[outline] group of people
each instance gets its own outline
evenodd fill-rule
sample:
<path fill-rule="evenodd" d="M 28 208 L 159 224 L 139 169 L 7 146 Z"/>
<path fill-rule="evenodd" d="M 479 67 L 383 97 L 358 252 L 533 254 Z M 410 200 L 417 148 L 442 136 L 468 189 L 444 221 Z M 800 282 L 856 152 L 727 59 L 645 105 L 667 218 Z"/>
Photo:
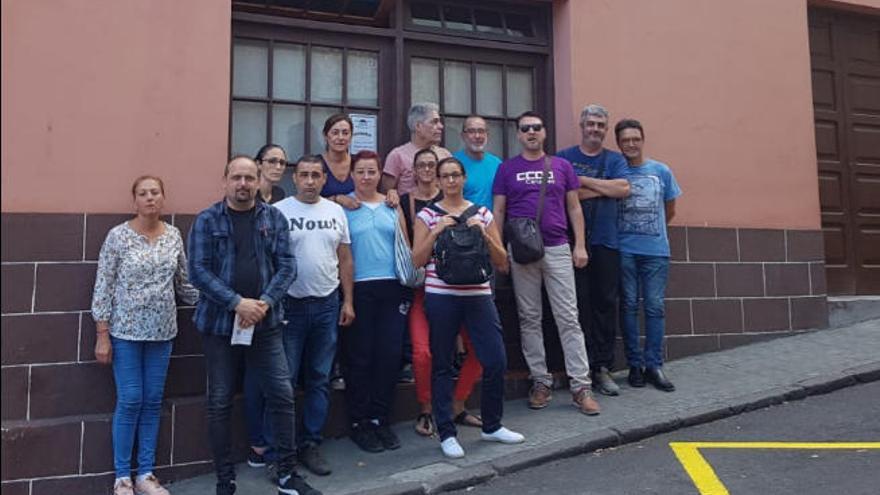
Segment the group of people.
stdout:
<path fill-rule="evenodd" d="M 613 129 L 622 154 L 602 147 L 610 117 L 601 105 L 588 105 L 580 115 L 581 143 L 551 156 L 544 151 L 547 130 L 542 116 L 525 111 L 515 122 L 522 153 L 504 162 L 486 150 L 490 137 L 486 120 L 476 115 L 466 118 L 460 134 L 465 147 L 453 154 L 440 146 L 444 123 L 434 103 L 413 104 L 407 118 L 411 139 L 382 158 L 372 150 L 349 154 L 353 125 L 346 114 L 331 115 L 323 128 L 327 148 L 321 155 L 304 155 L 291 164 L 281 146 L 268 143 L 254 157 L 235 156 L 223 171 L 225 197 L 197 215 L 185 250 L 179 230 L 160 220 L 165 188 L 158 176 L 140 176 L 132 186 L 136 217 L 110 230 L 100 254 L 93 304 L 98 336 L 95 351 L 98 362 L 112 363 L 118 397 L 112 429 L 117 495 L 169 493 L 152 474 L 161 403 L 176 324 L 175 296 L 196 307 L 194 321 L 203 341 L 207 373 L 207 421 L 219 495 L 236 492 L 230 430 L 233 395 L 243 370 L 251 466 L 269 465 L 280 494 L 319 494 L 295 471 L 297 461 L 318 476 L 333 471 L 320 450 L 334 362 L 342 363 L 352 442 L 369 453 L 400 448 L 400 440 L 390 427 L 390 415 L 406 341 L 409 345 L 420 411 L 414 427 L 419 434 L 439 437 L 441 454 L 454 459 L 466 455 L 457 438 L 457 425 L 481 428 L 481 440 L 511 444 L 524 442 L 523 435 L 502 426 L 506 355 L 499 316 L 494 301 L 494 271 L 511 275 L 520 324 L 522 350 L 532 379 L 527 406 L 540 410 L 551 402 L 553 380 L 546 363 L 542 326 L 542 285 L 546 290 L 560 336 L 573 405 L 587 416 L 601 412 L 592 391 L 611 396 L 621 393 L 611 374 L 619 306 L 631 386 L 675 390 L 663 371 L 664 297 L 669 258 L 666 228 L 680 190 L 668 166 L 643 156 L 644 130 L 638 120 L 622 119 Z M 481 378 L 481 415 L 466 411 L 465 401 Z M 278 185 L 287 166 L 292 166 L 295 194 L 287 197 Z M 638 312 L 641 299 L 645 314 L 645 350 L 639 344 Z M 294 390 L 302 388 L 300 428 L 294 420 Z M 138 475 L 131 481 L 131 457 L 136 438 Z M 467 356 L 459 366 L 454 360 L 460 348 Z M 522 247 L 537 242 L 537 250 Z"/>

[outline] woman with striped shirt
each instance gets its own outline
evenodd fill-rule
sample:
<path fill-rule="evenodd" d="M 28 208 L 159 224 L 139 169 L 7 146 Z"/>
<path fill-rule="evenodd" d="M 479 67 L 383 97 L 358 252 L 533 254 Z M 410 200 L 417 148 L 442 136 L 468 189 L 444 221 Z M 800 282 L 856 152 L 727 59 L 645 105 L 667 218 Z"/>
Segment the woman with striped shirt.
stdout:
<path fill-rule="evenodd" d="M 464 452 L 456 437 L 457 433 L 452 415 L 453 364 L 452 360 L 456 337 L 462 324 L 467 328 L 478 359 L 483 368 L 481 406 L 483 440 L 507 443 L 522 443 L 524 436 L 501 426 L 506 359 L 500 322 L 489 281 L 472 285 L 450 285 L 443 281 L 435 272 L 434 245 L 443 230 L 456 224 L 456 218 L 473 204 L 462 197 L 466 174 L 463 165 L 455 158 L 445 158 L 437 164 L 437 178 L 444 197 L 431 208 L 424 208 L 418 213 L 414 228 L 413 262 L 417 266 L 427 265 L 425 308 L 430 327 L 430 340 L 432 359 L 432 405 L 444 455 L 454 458 L 463 457 Z M 507 256 L 491 212 L 483 206 L 467 221 L 467 225 L 481 230 L 493 265 L 500 271 L 507 271 Z"/>

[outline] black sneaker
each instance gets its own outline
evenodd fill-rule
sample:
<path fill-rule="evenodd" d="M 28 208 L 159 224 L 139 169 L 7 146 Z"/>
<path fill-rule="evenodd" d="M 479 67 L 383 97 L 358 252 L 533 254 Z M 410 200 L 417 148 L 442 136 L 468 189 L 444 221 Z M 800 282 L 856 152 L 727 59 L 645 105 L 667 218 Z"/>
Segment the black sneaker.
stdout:
<path fill-rule="evenodd" d="M 249 451 L 247 458 L 247 463 L 250 467 L 254 468 L 258 468 L 266 466 L 266 460 L 264 454 L 260 454 L 254 451 L 252 447 Z"/>
<path fill-rule="evenodd" d="M 401 445 L 398 437 L 388 425 L 382 424 L 376 428 L 375 433 L 384 449 L 389 450 L 397 450 Z"/>
<path fill-rule="evenodd" d="M 216 485 L 216 495 L 233 495 L 236 490 L 236 484 L 234 480 L 227 482 L 218 482 Z"/>
<path fill-rule="evenodd" d="M 295 472 L 280 478 L 278 485 L 278 491 L 279 495 L 322 495 L 322 492 L 312 487 L 301 477 Z"/>
<path fill-rule="evenodd" d="M 298 459 L 302 465 L 315 474 L 322 476 L 330 475 L 332 471 L 327 461 L 321 454 L 317 445 L 311 444 L 306 444 L 298 451 Z"/>
<path fill-rule="evenodd" d="M 366 421 L 362 423 L 357 423 L 352 426 L 351 440 L 363 450 L 367 452 L 375 453 L 384 451 L 383 445 L 377 436 L 376 431 L 376 425 L 370 421 Z"/>
<path fill-rule="evenodd" d="M 669 392 L 675 391 L 675 385 L 668 379 L 660 368 L 650 368 L 645 370 L 645 381 L 651 384 L 656 388 L 662 391 Z"/>
<path fill-rule="evenodd" d="M 630 367 L 628 377 L 628 381 L 631 386 L 637 388 L 645 387 L 646 382 L 645 381 L 644 373 L 641 367 L 635 366 L 637 367 Z"/>

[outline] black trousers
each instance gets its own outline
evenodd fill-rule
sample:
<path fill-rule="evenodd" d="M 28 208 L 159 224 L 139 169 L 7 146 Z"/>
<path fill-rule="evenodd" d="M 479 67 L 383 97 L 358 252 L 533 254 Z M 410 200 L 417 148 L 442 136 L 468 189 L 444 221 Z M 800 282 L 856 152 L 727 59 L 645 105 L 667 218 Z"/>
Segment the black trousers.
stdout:
<path fill-rule="evenodd" d="M 591 371 L 598 371 L 600 367 L 612 368 L 614 361 L 615 338 L 618 326 L 618 303 L 620 262 L 619 251 L 600 245 L 591 245 L 589 262 L 586 268 L 575 269 L 576 292 L 580 326 L 584 332 Z"/>

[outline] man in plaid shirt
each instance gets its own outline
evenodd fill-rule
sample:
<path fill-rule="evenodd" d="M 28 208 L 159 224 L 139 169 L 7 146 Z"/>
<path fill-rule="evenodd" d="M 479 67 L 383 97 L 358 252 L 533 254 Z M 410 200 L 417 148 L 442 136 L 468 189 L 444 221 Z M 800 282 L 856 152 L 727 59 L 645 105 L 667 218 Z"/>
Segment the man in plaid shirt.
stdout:
<path fill-rule="evenodd" d="M 231 458 L 230 415 L 236 383 L 243 362 L 257 373 L 262 383 L 276 443 L 279 479 L 278 490 L 280 494 L 318 494 L 295 472 L 293 391 L 282 341 L 283 297 L 296 275 L 296 265 L 289 238 L 287 222 L 279 210 L 255 200 L 259 181 L 259 169 L 252 159 L 242 156 L 231 159 L 224 171 L 225 199 L 202 211 L 197 217 L 189 236 L 189 268 L 192 284 L 201 290 L 194 320 L 197 328 L 202 335 L 208 376 L 207 405 L 208 429 L 217 477 L 216 495 L 232 495 L 235 491 L 235 468 Z M 254 327 L 251 345 L 234 345 L 230 342 L 235 319 L 241 328 Z"/>

